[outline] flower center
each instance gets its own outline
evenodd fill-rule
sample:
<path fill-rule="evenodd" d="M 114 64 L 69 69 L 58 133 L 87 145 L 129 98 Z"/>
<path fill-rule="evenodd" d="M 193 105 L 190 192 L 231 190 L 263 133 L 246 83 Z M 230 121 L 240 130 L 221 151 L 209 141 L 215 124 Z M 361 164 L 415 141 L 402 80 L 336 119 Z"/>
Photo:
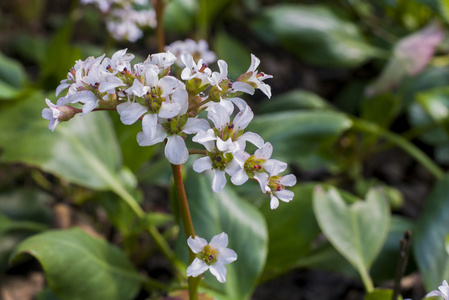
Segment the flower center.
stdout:
<path fill-rule="evenodd" d="M 203 250 L 203 251 L 197 254 L 197 257 L 202 260 L 208 265 L 210 265 L 216 262 L 218 257 L 218 255 L 217 251 L 208 245 L 206 245 Z"/>

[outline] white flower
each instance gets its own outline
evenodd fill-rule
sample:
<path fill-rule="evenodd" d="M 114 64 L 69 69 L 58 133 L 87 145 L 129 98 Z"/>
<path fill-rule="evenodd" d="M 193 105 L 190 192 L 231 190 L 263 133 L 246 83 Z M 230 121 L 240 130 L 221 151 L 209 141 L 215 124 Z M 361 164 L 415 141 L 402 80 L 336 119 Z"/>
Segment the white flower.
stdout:
<path fill-rule="evenodd" d="M 444 298 L 444 300 L 448 300 L 449 298 L 449 286 L 446 280 L 444 280 L 441 287 L 440 285 L 439 287 L 439 291 L 437 290 L 432 291 L 426 295 L 426 297 L 437 296 Z"/>
<path fill-rule="evenodd" d="M 296 178 L 294 175 L 290 174 L 283 176 L 277 175 L 281 172 L 285 170 L 287 165 L 283 162 L 274 159 L 270 159 L 265 163 L 264 167 L 270 174 L 263 172 L 254 174 L 254 178 L 259 182 L 261 189 L 263 193 L 268 193 L 271 199 L 270 204 L 271 209 L 276 209 L 279 205 L 279 200 L 286 202 L 290 202 L 294 198 L 294 193 L 291 191 L 286 189 L 285 187 L 293 187 L 296 183 Z"/>
<path fill-rule="evenodd" d="M 223 232 L 221 234 L 214 236 L 209 244 L 208 244 L 206 240 L 197 236 L 195 238 L 189 237 L 187 241 L 190 248 L 197 256 L 187 269 L 187 276 L 191 276 L 196 277 L 208 270 L 216 277 L 218 281 L 222 283 L 226 282 L 226 269 L 225 264 L 229 264 L 237 259 L 237 255 L 234 250 L 227 248 L 228 242 L 228 238 L 227 234 Z"/>
<path fill-rule="evenodd" d="M 262 72 L 260 73 L 256 70 L 260 63 L 260 61 L 255 55 L 251 54 L 251 64 L 247 72 L 241 75 L 238 80 L 233 86 L 246 93 L 253 94 L 255 88 L 259 88 L 263 93 L 267 95 L 268 98 L 271 98 L 271 87 L 267 84 L 263 82 L 266 79 L 272 78 L 274 76 L 266 74 Z M 242 83 L 248 84 L 246 87 Z M 252 88 L 252 93 L 251 91 Z"/>
<path fill-rule="evenodd" d="M 49 107 L 50 108 L 44 108 L 42 112 L 42 117 L 50 121 L 49 124 L 49 129 L 53 131 L 57 125 L 60 121 L 58 120 L 59 116 L 63 113 L 58 109 L 58 106 L 53 104 L 49 99 L 45 99 L 46 103 Z"/>
<path fill-rule="evenodd" d="M 194 57 L 196 61 L 200 59 L 206 64 L 212 63 L 216 61 L 216 56 L 214 52 L 209 50 L 208 43 L 204 40 L 200 40 L 196 42 L 190 39 L 186 39 L 185 41 L 176 41 L 169 45 L 164 48 L 170 51 L 179 59 L 175 63 L 181 67 L 183 67 L 181 59 L 182 55 L 187 53 Z"/>

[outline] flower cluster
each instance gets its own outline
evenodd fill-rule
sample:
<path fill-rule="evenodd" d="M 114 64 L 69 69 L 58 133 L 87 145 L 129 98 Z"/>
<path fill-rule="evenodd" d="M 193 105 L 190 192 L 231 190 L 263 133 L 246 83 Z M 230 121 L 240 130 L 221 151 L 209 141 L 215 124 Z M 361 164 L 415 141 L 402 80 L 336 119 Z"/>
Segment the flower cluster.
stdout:
<path fill-rule="evenodd" d="M 95 3 L 104 15 L 106 20 L 106 26 L 108 31 L 115 40 L 126 40 L 131 42 L 135 42 L 142 37 L 143 33 L 141 29 L 143 27 L 149 27 L 153 28 L 157 26 L 155 11 L 152 9 L 136 9 L 137 6 L 144 7 L 148 6 L 148 0 L 81 0 L 81 3 L 86 4 Z"/>
<path fill-rule="evenodd" d="M 151 55 L 144 61 L 131 66 L 130 62 L 135 57 L 125 49 L 116 52 L 111 58 L 103 56 L 78 61 L 68 74 L 67 79 L 62 80 L 56 91 L 57 96 L 63 91 L 67 89 L 66 95 L 58 99 L 56 105 L 47 100 L 48 107 L 41 114 L 50 121 L 49 128 L 53 131 L 59 122 L 68 120 L 78 113 L 86 114 L 96 110 L 115 110 L 119 113 L 121 122 L 129 126 L 142 119 L 142 131 L 137 134 L 137 141 L 140 146 L 149 146 L 165 142 L 165 155 L 169 162 L 177 165 L 185 163 L 190 155 L 184 139 L 193 134 L 192 141 L 204 146 L 205 150 L 194 150 L 203 156 L 193 162 L 193 169 L 198 172 L 213 170 L 214 176 L 212 187 L 215 192 L 219 192 L 226 184 L 228 175 L 233 184 L 240 185 L 251 179 L 257 180 L 260 185 L 262 192 L 271 195 L 271 209 L 278 208 L 279 200 L 287 202 L 293 199 L 293 192 L 286 190 L 297 182 L 294 175 L 280 175 L 287 167 L 286 163 L 270 158 L 273 151 L 272 145 L 266 142 L 256 133 L 245 131 L 254 115 L 251 109 L 244 100 L 238 97 L 244 93 L 253 94 L 257 88 L 271 98 L 271 88 L 263 81 L 273 76 L 256 71 L 260 62 L 258 58 L 251 54 L 251 64 L 247 71 L 234 82 L 228 78 L 227 63 L 222 60 L 218 60 L 219 72 L 213 72 L 200 58 L 197 63 L 191 54 L 185 53 L 180 56 L 185 67 L 180 75 L 182 80 L 170 75 L 170 69 L 177 59 L 175 55 L 168 51 Z M 253 144 L 257 149 L 252 155 L 245 150 L 247 142 Z M 201 111 L 206 111 L 207 119 L 199 116 Z"/>
<path fill-rule="evenodd" d="M 181 67 L 184 67 L 184 64 L 181 59 L 182 54 L 188 53 L 192 56 L 195 61 L 201 61 L 201 63 L 209 64 L 213 63 L 217 60 L 216 55 L 213 51 L 209 50 L 208 43 L 204 40 L 195 41 L 190 39 L 187 39 L 183 41 L 176 41 L 169 45 L 165 47 L 165 50 L 171 52 L 178 58 L 176 64 Z"/>

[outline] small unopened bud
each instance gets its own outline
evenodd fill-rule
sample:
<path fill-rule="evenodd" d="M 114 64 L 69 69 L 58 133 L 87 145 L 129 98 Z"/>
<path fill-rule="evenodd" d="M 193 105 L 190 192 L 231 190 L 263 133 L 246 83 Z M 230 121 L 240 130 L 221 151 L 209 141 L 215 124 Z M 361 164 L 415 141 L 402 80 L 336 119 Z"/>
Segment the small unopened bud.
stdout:
<path fill-rule="evenodd" d="M 73 118 L 77 113 L 81 111 L 80 109 L 77 109 L 71 106 L 65 105 L 61 106 L 58 106 L 57 108 L 61 113 L 58 117 L 58 121 L 63 122 L 63 121 L 67 121 Z"/>
<path fill-rule="evenodd" d="M 100 101 L 99 99 L 99 107 L 103 109 L 113 109 L 117 107 L 117 96 L 114 92 L 114 94 L 108 94 L 104 96 Z"/>

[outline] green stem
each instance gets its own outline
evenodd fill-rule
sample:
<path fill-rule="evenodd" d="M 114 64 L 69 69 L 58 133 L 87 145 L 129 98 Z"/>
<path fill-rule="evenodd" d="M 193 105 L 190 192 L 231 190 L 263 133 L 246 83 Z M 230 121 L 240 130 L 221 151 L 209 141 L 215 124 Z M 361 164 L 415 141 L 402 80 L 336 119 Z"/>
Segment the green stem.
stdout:
<path fill-rule="evenodd" d="M 399 135 L 384 129 L 377 125 L 366 121 L 351 117 L 353 124 L 353 128 L 362 132 L 369 133 L 379 136 L 384 138 L 390 142 L 401 148 L 406 152 L 413 157 L 427 169 L 435 178 L 440 179 L 444 176 L 443 170 L 437 165 L 422 151 L 414 145 L 401 136 Z"/>
<path fill-rule="evenodd" d="M 192 220 L 182 177 L 181 170 L 181 165 L 177 165 L 171 164 L 172 171 L 175 185 L 176 197 L 177 197 L 180 214 L 183 225 L 186 238 L 193 237 L 194 239 L 195 234 Z M 188 279 L 189 290 L 189 294 L 190 300 L 194 300 L 198 299 L 197 292 L 198 282 L 198 278 L 190 277 Z M 194 254 L 189 247 L 189 263 L 192 263 L 195 258 L 195 254 Z"/>
<path fill-rule="evenodd" d="M 364 285 L 365 289 L 367 292 L 368 293 L 372 292 L 374 290 L 374 286 L 372 280 L 367 272 L 365 268 L 363 268 L 363 270 L 361 269 L 360 268 L 359 273 L 361 276 L 362 281 Z"/>
<path fill-rule="evenodd" d="M 203 105 L 213 100 L 212 99 L 211 97 L 207 97 L 206 99 L 199 103 L 191 107 L 190 106 L 187 113 L 189 113 L 196 110 L 197 109 Z"/>
<path fill-rule="evenodd" d="M 148 225 L 146 229 L 151 236 L 162 253 L 172 264 L 178 271 L 183 272 L 184 268 L 181 263 L 177 258 L 175 254 L 170 247 L 161 234 L 154 225 Z M 133 196 L 125 189 L 119 185 L 112 185 L 113 191 L 119 195 L 128 205 L 138 217 L 141 220 L 145 215 L 145 213 L 135 200 Z"/>
<path fill-rule="evenodd" d="M 197 154 L 206 155 L 207 155 L 207 150 L 195 149 L 191 149 L 193 150 L 189 150 L 189 155 Z"/>

